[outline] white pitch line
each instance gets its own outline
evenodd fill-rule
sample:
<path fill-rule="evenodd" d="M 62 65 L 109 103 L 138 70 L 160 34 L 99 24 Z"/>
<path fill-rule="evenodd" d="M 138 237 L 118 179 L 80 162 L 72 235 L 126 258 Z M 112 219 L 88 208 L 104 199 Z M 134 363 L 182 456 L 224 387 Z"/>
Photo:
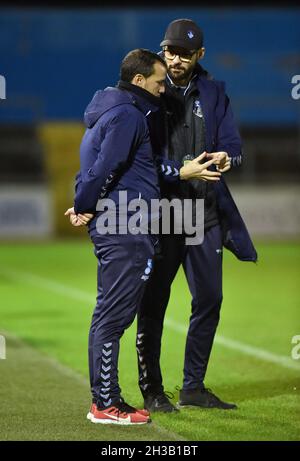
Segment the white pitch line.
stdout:
<path fill-rule="evenodd" d="M 300 363 L 286 356 L 278 355 L 262 349 L 242 343 L 238 341 L 230 339 L 220 335 L 216 335 L 215 340 L 216 343 L 225 347 L 245 354 L 261 360 L 274 363 L 283 367 L 295 370 L 300 371 Z M 171 319 L 167 317 L 164 322 L 165 325 L 176 332 L 186 334 L 187 332 L 187 327 L 179 324 Z"/>
<path fill-rule="evenodd" d="M 0 269 L 0 273 L 13 278 L 18 281 L 23 282 L 46 289 L 53 292 L 73 299 L 82 302 L 82 301 L 93 304 L 95 303 L 96 297 L 87 292 L 66 285 L 56 281 L 33 274 L 26 273 L 18 271 L 5 269 L 5 270 Z M 272 353 L 263 349 L 252 346 L 220 335 L 216 335 L 215 340 L 216 343 L 222 346 L 245 354 L 261 360 L 273 363 L 282 367 L 295 370 L 300 371 L 300 363 L 288 357 Z M 175 321 L 167 317 L 164 322 L 165 326 L 179 333 L 183 334 L 187 334 L 187 326 L 182 325 Z"/>
<path fill-rule="evenodd" d="M 25 282 L 36 287 L 43 288 L 50 291 L 73 299 L 82 302 L 95 303 L 96 299 L 96 292 L 94 296 L 84 291 L 78 289 L 44 277 L 26 272 L 17 271 L 13 270 L 4 270 L 0 268 L 0 271 L 3 275 L 8 276 L 19 282 Z"/>
<path fill-rule="evenodd" d="M 74 380 L 79 384 L 89 389 L 90 385 L 88 380 L 82 375 L 80 373 L 57 361 L 53 358 L 49 356 L 42 353 L 35 348 L 29 345 L 23 341 L 18 337 L 10 333 L 0 330 L 6 339 L 11 339 L 23 348 L 25 348 L 30 351 L 30 353 L 37 357 L 46 363 L 53 368 L 59 373 L 65 376 Z M 152 421 L 151 423 L 151 427 L 154 427 L 157 432 L 164 436 L 171 437 L 175 440 L 185 441 L 186 439 L 183 438 L 178 434 L 158 425 L 156 422 Z"/>
<path fill-rule="evenodd" d="M 73 299 L 90 303 L 95 303 L 95 297 L 86 292 L 73 288 L 52 280 L 47 279 L 37 275 L 9 270 L 4 271 L 0 269 L 0 273 L 10 277 L 20 282 L 25 282 L 31 285 L 38 286 L 53 292 Z M 1 331 L 5 338 L 10 338 L 16 341 L 24 347 L 31 350 L 33 354 L 38 354 L 42 359 L 60 373 L 75 380 L 80 384 L 88 388 L 88 390 L 90 385 L 88 380 L 78 372 L 59 362 L 51 357 L 41 353 L 36 349 L 24 343 L 21 339 L 10 333 L 6 333 L 1 330 Z M 163 436 L 170 438 L 174 440 L 187 441 L 182 436 L 159 425 L 156 422 L 152 421 L 150 426 Z"/>
<path fill-rule="evenodd" d="M 82 375 L 80 373 L 57 361 L 53 358 L 40 351 L 36 348 L 30 345 L 25 342 L 20 338 L 12 333 L 1 330 L 1 332 L 5 338 L 14 342 L 26 349 L 30 351 L 31 354 L 38 356 L 40 360 L 46 363 L 53 368 L 59 373 L 74 380 L 79 384 L 88 388 L 89 388 L 89 381 Z"/>

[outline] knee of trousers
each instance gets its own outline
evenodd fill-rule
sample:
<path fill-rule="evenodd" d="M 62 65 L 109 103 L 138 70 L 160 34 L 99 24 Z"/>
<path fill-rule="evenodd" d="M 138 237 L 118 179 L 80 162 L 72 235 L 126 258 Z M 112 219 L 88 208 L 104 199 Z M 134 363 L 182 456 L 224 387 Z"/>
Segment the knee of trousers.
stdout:
<path fill-rule="evenodd" d="M 121 338 L 126 328 L 123 324 L 119 326 L 114 324 L 105 324 L 100 326 L 95 330 L 93 340 L 93 347 L 97 344 L 102 344 L 103 342 L 112 341 Z"/>
<path fill-rule="evenodd" d="M 205 312 L 210 314 L 219 316 L 219 314 L 221 307 L 223 298 L 222 294 L 215 293 L 211 293 L 209 296 L 198 298 L 193 298 L 192 303 L 193 312 L 196 313 L 198 312 L 200 315 Z"/>

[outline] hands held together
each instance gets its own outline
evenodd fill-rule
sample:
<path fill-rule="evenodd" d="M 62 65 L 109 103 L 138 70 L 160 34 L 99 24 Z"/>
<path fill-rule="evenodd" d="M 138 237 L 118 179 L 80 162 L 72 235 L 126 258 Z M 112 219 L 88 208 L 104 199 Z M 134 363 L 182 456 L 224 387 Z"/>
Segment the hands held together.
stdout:
<path fill-rule="evenodd" d="M 69 216 L 70 222 L 73 226 L 77 227 L 85 225 L 92 219 L 94 215 L 90 213 L 79 214 L 77 215 L 75 214 L 74 207 L 67 209 L 65 213 L 64 214 L 65 216 Z"/>
<path fill-rule="evenodd" d="M 190 161 L 180 169 L 180 177 L 182 180 L 195 179 L 206 181 L 216 182 L 220 180 L 221 174 L 227 171 L 231 168 L 231 160 L 226 152 L 220 152 L 208 153 L 204 152 L 194 159 Z M 208 170 L 208 167 L 213 164 L 217 165 L 216 166 L 216 171 Z M 205 162 L 201 163 L 204 159 L 210 159 Z"/>

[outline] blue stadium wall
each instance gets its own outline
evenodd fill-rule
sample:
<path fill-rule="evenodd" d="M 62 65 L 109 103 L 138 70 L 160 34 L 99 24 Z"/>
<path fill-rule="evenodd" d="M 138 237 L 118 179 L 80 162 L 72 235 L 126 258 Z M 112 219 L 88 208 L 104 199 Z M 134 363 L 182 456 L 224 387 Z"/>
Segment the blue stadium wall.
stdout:
<path fill-rule="evenodd" d="M 203 29 L 205 36 L 206 55 L 202 63 L 217 79 L 226 81 L 227 87 L 239 124 L 250 126 L 262 125 L 281 126 L 299 125 L 299 103 L 291 98 L 291 76 L 300 73 L 300 9 L 213 9 L 178 8 L 174 9 L 92 9 L 56 10 L 0 9 L 0 75 L 5 75 L 7 86 L 7 99 L 0 104 L 0 123 L 26 123 L 61 120 L 81 120 L 84 109 L 96 89 L 117 83 L 120 60 L 131 49 L 141 47 L 157 50 L 167 24 L 175 18 L 186 17 L 194 19 Z"/>

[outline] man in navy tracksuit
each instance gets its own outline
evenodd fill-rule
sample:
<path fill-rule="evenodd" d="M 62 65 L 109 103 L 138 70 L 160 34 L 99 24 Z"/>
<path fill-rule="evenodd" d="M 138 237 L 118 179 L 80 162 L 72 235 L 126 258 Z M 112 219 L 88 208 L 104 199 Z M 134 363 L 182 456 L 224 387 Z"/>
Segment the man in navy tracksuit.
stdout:
<path fill-rule="evenodd" d="M 161 44 L 168 69 L 165 92 L 163 96 L 166 130 L 155 138 L 161 142 L 164 136 L 164 148 L 158 147 L 159 156 L 164 151 L 169 163 L 169 182 L 163 181 L 161 185 L 162 198 L 204 198 L 204 219 L 205 235 L 202 245 L 186 246 L 184 235 L 163 235 L 161 239 L 161 256 L 154 261 L 154 269 L 144 294 L 138 314 L 137 346 L 139 369 L 139 385 L 144 398 L 144 407 L 151 411 L 173 412 L 177 410 L 164 392 L 159 360 L 164 317 L 170 294 L 171 285 L 182 263 L 192 297 L 192 312 L 186 342 L 183 386 L 179 396 L 179 405 L 191 405 L 209 408 L 234 409 L 236 405 L 224 402 L 205 387 L 204 380 L 218 322 L 222 299 L 222 250 L 224 246 L 232 251 L 242 261 L 256 261 L 257 256 L 246 228 L 223 179 L 206 176 L 197 181 L 187 180 L 182 169 L 180 175 L 176 174 L 187 161 L 187 167 L 194 164 L 194 158 L 203 152 L 211 152 L 206 157 L 214 158 L 217 171 L 224 173 L 232 167 L 241 164 L 241 140 L 234 121 L 228 97 L 225 93 L 223 83 L 213 80 L 197 62 L 204 54 L 202 30 L 192 21 L 183 19 L 174 21 L 167 28 L 164 40 Z"/>
<path fill-rule="evenodd" d="M 149 234 L 132 235 L 124 230 L 130 217 L 130 212 L 123 221 L 118 221 L 117 233 L 100 235 L 99 219 L 105 210 L 95 212 L 99 198 L 111 199 L 115 206 L 117 219 L 120 211 L 119 192 L 126 191 L 128 202 L 134 199 L 147 201 L 160 198 L 157 171 L 154 163 L 146 116 L 158 110 L 160 94 L 164 91 L 166 68 L 164 61 L 157 55 L 147 50 L 138 49 L 131 52 L 124 58 L 121 68 L 121 80 L 116 88 L 109 87 L 102 91 L 97 91 L 85 112 L 85 122 L 87 129 L 83 137 L 80 150 L 80 172 L 77 177 L 74 209 L 69 209 L 66 213 L 75 224 L 87 216 L 94 218 L 89 221 L 89 232 L 98 262 L 98 290 L 97 303 L 92 320 L 89 338 L 89 361 L 92 404 L 88 417 L 93 423 L 134 424 L 143 424 L 149 422 L 149 412 L 145 410 L 138 410 L 125 403 L 121 395 L 121 391 L 118 381 L 118 366 L 119 342 L 122 335 L 134 320 L 147 280 L 151 271 L 154 252 L 154 238 Z"/>
<path fill-rule="evenodd" d="M 85 111 L 85 122 L 87 129 L 82 140 L 80 152 L 80 171 L 76 179 L 76 191 L 74 207 L 66 211 L 72 224 L 76 226 L 88 224 L 89 232 L 98 260 L 98 295 L 89 335 L 89 363 L 92 405 L 87 418 L 96 423 L 141 424 L 149 421 L 149 412 L 145 410 L 137 410 L 123 402 L 118 381 L 118 367 L 119 341 L 125 329 L 129 327 L 135 316 L 152 269 L 154 246 L 158 239 L 156 235 L 142 234 L 131 235 L 127 228 L 133 213 L 126 209 L 125 222 L 120 195 L 126 193 L 127 206 L 133 199 L 141 203 L 141 199 L 149 205 L 149 228 L 151 224 L 151 200 L 160 198 L 158 179 L 158 173 L 171 183 L 183 172 L 186 178 L 216 177 L 220 174 L 206 170 L 216 160 L 212 159 L 176 170 L 168 159 L 164 157 L 157 150 L 156 167 L 153 156 L 153 147 L 157 142 L 158 131 L 148 131 L 148 124 L 152 125 L 151 119 L 161 122 L 160 117 L 156 118 L 159 106 L 158 96 L 163 93 L 167 67 L 161 57 L 146 50 L 134 50 L 124 58 L 121 69 L 121 80 L 116 88 L 109 88 L 97 92 Z M 103 206 L 100 211 L 96 212 L 96 207 L 99 197 L 105 203 L 110 200 L 118 218 L 117 229 L 111 234 L 103 235 L 99 221 L 107 214 Z"/>

